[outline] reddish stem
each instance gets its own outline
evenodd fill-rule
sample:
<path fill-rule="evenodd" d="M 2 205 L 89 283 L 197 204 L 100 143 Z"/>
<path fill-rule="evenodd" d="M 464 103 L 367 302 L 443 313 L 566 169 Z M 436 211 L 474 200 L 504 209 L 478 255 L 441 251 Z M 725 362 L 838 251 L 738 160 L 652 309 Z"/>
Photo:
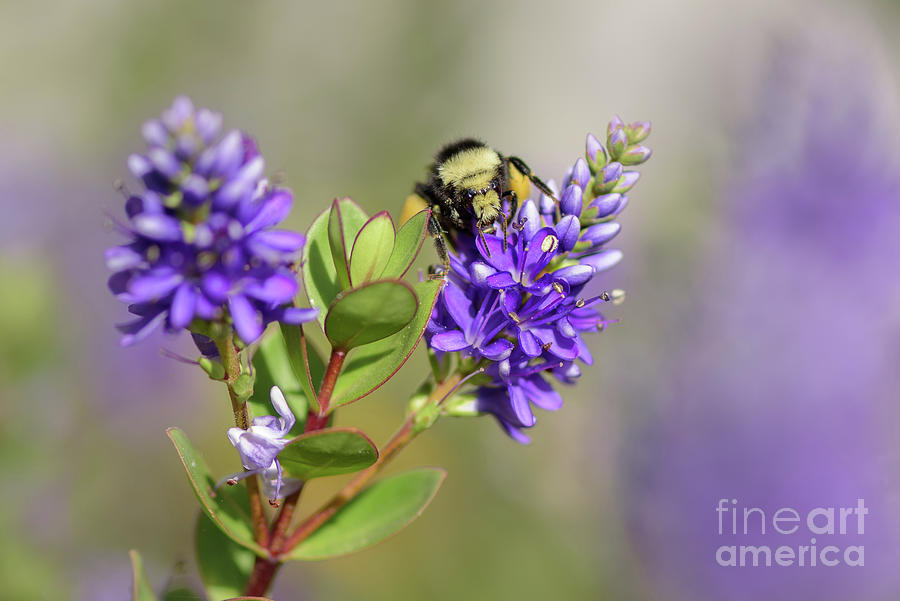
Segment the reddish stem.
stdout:
<path fill-rule="evenodd" d="M 375 475 L 401 450 L 407 446 L 415 437 L 418 433 L 413 429 L 414 413 L 404 423 L 387 444 L 383 447 L 376 463 L 361 472 L 347 484 L 323 506 L 299 525 L 284 544 L 282 553 L 288 553 L 315 531 L 340 509 L 356 496 Z M 426 404 L 445 398 L 461 380 L 460 374 L 455 374 L 435 388 Z"/>

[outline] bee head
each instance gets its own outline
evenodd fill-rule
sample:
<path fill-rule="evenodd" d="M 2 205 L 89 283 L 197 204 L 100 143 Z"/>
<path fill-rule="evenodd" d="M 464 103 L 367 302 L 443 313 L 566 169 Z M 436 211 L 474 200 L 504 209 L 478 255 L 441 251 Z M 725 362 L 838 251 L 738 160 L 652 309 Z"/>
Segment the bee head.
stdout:
<path fill-rule="evenodd" d="M 499 181 L 493 180 L 483 187 L 467 189 L 464 193 L 464 197 L 466 201 L 472 208 L 474 214 L 478 220 L 479 227 L 483 227 L 493 222 L 500 216 L 501 210 L 501 202 L 499 192 Z"/>

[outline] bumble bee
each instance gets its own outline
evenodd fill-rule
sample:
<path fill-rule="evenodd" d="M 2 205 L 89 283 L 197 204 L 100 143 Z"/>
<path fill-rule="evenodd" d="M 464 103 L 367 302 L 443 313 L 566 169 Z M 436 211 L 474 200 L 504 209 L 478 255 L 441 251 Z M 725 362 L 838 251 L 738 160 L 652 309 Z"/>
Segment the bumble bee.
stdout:
<path fill-rule="evenodd" d="M 478 140 L 467 138 L 446 145 L 437 154 L 430 168 L 427 182 L 415 184 L 415 193 L 429 204 L 432 211 L 428 229 L 435 240 L 435 245 L 446 273 L 449 267 L 447 240 L 454 244 L 458 232 L 471 233 L 482 237 L 493 229 L 495 222 L 499 221 L 505 237 L 510 220 L 517 210 L 518 198 L 510 182 L 510 167 L 516 171 L 547 195 L 554 197 L 553 192 L 544 182 L 534 175 L 529 167 L 518 157 L 505 156 Z M 504 213 L 504 204 L 508 201 L 509 213 Z"/>

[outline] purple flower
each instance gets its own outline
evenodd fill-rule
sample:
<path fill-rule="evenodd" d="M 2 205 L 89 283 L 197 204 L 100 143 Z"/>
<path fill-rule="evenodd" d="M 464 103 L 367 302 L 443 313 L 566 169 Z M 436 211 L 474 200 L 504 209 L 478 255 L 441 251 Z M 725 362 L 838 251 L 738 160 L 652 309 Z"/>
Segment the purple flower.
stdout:
<path fill-rule="evenodd" d="M 247 430 L 235 427 L 229 428 L 227 435 L 232 445 L 238 450 L 245 471 L 236 473 L 226 479 L 232 482 L 260 473 L 263 481 L 263 495 L 273 500 L 287 496 L 298 490 L 302 483 L 298 480 L 284 478 L 282 468 L 277 456 L 289 442 L 285 437 L 294 425 L 296 420 L 281 391 L 276 385 L 270 389 L 270 400 L 280 417 L 268 416 L 255 417 Z"/>
<path fill-rule="evenodd" d="M 537 422 L 531 408 L 532 404 L 546 410 L 558 410 L 563 404 L 562 398 L 544 378 L 542 373 L 563 367 L 563 363 L 542 359 L 535 364 L 530 356 L 517 352 L 507 363 L 494 365 L 487 371 L 494 376 L 494 381 L 491 385 L 479 387 L 476 391 L 476 406 L 479 412 L 492 414 L 504 430 L 515 440 L 522 443 L 527 443 L 531 440 L 522 430 L 533 426 Z"/>
<path fill-rule="evenodd" d="M 296 324 L 314 319 L 315 311 L 291 306 L 299 285 L 291 268 L 304 244 L 304 237 L 296 232 L 273 229 L 289 213 L 293 199 L 289 190 L 272 186 L 263 178 L 264 162 L 252 139 L 236 130 L 220 137 L 221 115 L 205 109 L 195 110 L 189 99 L 180 96 L 159 120 L 148 121 L 142 128 L 148 151 L 128 157 L 129 170 L 143 183 L 143 190 L 128 197 L 125 208 L 129 220 L 118 227 L 131 241 L 105 251 L 106 264 L 113 272 L 108 286 L 138 319 L 121 326 L 123 346 L 138 342 L 162 325 L 171 332 L 190 327 L 197 322 L 231 323 L 240 338 L 248 344 L 257 339 L 272 320 Z"/>
<path fill-rule="evenodd" d="M 532 405 L 551 411 L 559 408 L 563 401 L 544 377 L 548 373 L 564 384 L 573 384 L 581 372 L 575 361 L 589 365 L 594 361 L 581 334 L 601 330 L 610 322 L 591 306 L 611 298 L 605 294 L 587 300 L 580 294 L 594 275 L 615 265 L 623 254 L 605 246 L 619 233 L 620 225 L 611 221 L 625 205 L 625 197 L 614 188 L 634 185 L 636 172 L 625 171 L 622 162 L 606 163 L 607 152 L 594 135 L 588 135 L 586 152 L 589 162 L 580 157 L 562 180 L 565 184 L 559 203 L 546 195 L 522 203 L 506 234 L 498 226 L 491 232 L 459 233 L 451 257 L 448 281 L 432 315 L 425 335 L 429 347 L 440 354 L 460 353 L 463 376 L 482 369 L 488 378 L 476 391 L 478 412 L 493 414 L 510 436 L 523 443 L 529 440 L 522 431 L 535 425 Z M 635 137 L 643 140 L 650 124 L 621 125 L 612 128 L 620 153 L 644 153 L 626 134 L 634 128 L 641 129 Z"/>

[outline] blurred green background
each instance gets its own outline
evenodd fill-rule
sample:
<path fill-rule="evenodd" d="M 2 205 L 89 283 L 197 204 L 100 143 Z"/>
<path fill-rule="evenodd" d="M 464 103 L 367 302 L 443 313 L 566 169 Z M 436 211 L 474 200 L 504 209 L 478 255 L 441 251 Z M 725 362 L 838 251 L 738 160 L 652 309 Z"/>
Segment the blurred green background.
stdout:
<path fill-rule="evenodd" d="M 900 587 L 891 565 L 897 554 L 898 444 L 891 438 L 900 352 L 898 270 L 897 188 L 889 177 L 897 144 L 900 5 L 886 2 L 473 2 L 110 2 L 48 3 L 7 0 L 0 5 L 0 207 L 0 375 L 3 379 L 0 457 L 5 477 L 0 492 L 0 598 L 127 600 L 130 547 L 142 551 L 153 583 L 191 582 L 191 536 L 196 505 L 164 430 L 169 424 L 185 428 L 219 474 L 234 471 L 237 459 L 224 436 L 231 414 L 224 392 L 193 370 L 159 355 L 160 347 L 191 354 L 187 340 L 158 336 L 137 347 L 120 349 L 113 326 L 127 315 L 106 289 L 102 249 L 119 242 L 105 216 L 123 213 L 113 181 L 126 178 L 125 157 L 142 146 L 138 127 L 183 93 L 256 137 L 269 166 L 294 190 L 296 203 L 286 226 L 303 230 L 334 196 L 350 195 L 368 210 L 398 210 L 437 147 L 452 138 L 472 134 L 525 159 L 541 177 L 558 179 L 581 153 L 586 132 L 602 133 L 610 116 L 653 121 L 653 155 L 622 219 L 624 262 L 603 277 L 603 285 L 628 289 L 628 301 L 610 313 L 622 321 L 592 340 L 596 360 L 557 414 L 542 414 L 527 448 L 509 441 L 489 419 L 444 422 L 420 439 L 394 467 L 445 465 L 451 474 L 427 513 L 403 534 L 348 559 L 286 567 L 272 596 L 281 600 L 696 599 L 831 599 L 896 599 Z M 772 583 L 759 571 L 733 578 L 714 565 L 713 506 L 758 470 L 770 475 L 746 490 L 780 505 L 802 505 L 789 484 L 831 456 L 814 445 L 826 438 L 835 457 L 853 456 L 856 462 L 813 470 L 821 481 L 836 482 L 866 466 L 872 477 L 837 489 L 836 499 L 868 495 L 879 540 L 867 571 L 835 577 L 849 588 L 790 588 L 807 574 Z M 420 353 L 394 382 L 338 416 L 383 442 L 400 421 L 405 397 L 426 365 Z M 794 163 L 821 147 L 833 148 L 835 160 L 808 164 L 807 181 L 821 187 L 843 185 L 834 205 L 814 199 L 794 222 L 776 213 L 797 196 L 788 185 L 763 194 L 768 177 L 791 178 Z M 786 361 L 796 369 L 785 381 L 815 383 L 823 372 L 839 372 L 850 393 L 826 400 L 816 386 L 757 390 L 739 412 L 723 411 L 760 374 Z M 792 339 L 797 355 L 821 350 L 820 340 L 793 331 L 812 302 L 835 297 L 812 330 L 838 332 L 823 344 L 845 349 L 848 355 L 796 365 L 771 350 Z M 810 431 L 805 420 L 769 411 L 785 402 L 840 427 Z M 768 458 L 770 422 L 798 424 L 781 434 L 795 445 Z M 742 238 L 740 227 L 787 223 L 781 238 Z M 720 471 L 688 457 L 715 457 L 736 440 L 746 442 Z M 843 227 L 865 185 L 876 187 L 855 227 Z M 787 134 L 820 131 L 811 150 Z M 767 278 L 772 266 L 789 266 L 776 288 Z M 809 229 L 821 210 L 834 228 Z M 742 302 L 764 311 L 728 317 Z M 312 497 L 322 498 L 331 483 L 316 483 Z M 856 338 L 840 334 L 848 315 Z M 885 442 L 861 450 L 859 440 Z M 695 500 L 683 491 L 708 490 Z M 858 425 L 846 415 L 867 415 Z"/>

